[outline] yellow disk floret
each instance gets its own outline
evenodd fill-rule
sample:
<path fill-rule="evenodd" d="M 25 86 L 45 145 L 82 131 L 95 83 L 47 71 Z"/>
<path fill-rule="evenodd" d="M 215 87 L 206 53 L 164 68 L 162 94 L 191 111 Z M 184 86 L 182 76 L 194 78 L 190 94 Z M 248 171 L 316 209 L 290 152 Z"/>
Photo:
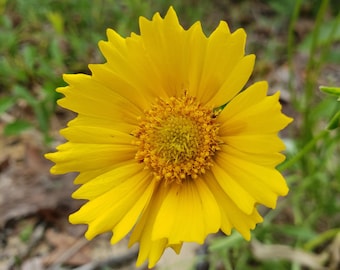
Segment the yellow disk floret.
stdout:
<path fill-rule="evenodd" d="M 145 166 L 153 171 L 158 180 L 163 180 L 167 183 L 175 181 L 180 182 L 188 177 L 195 179 L 207 169 L 212 166 L 211 158 L 219 148 L 218 125 L 216 122 L 216 116 L 213 110 L 202 106 L 192 97 L 185 95 L 180 98 L 171 97 L 169 100 L 158 99 L 148 112 L 147 110 L 144 116 L 139 119 L 139 127 L 134 134 L 136 138 L 136 144 L 140 147 L 135 158 L 140 162 L 145 163 Z"/>

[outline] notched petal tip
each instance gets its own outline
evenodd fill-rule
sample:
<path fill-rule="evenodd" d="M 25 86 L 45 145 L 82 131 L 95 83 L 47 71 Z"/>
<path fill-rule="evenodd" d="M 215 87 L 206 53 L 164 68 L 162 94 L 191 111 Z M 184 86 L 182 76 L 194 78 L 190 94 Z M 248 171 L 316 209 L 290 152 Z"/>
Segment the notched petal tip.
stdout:
<path fill-rule="evenodd" d="M 172 6 L 171 5 L 167 12 L 164 18 L 164 21 L 169 21 L 169 23 L 171 23 L 179 25 L 179 22 L 178 17 L 176 13 L 176 12 Z"/>
<path fill-rule="evenodd" d="M 284 185 L 286 186 L 282 187 L 282 189 L 280 193 L 278 195 L 283 197 L 288 195 L 289 191 L 289 189 L 288 185 Z"/>
<path fill-rule="evenodd" d="M 292 122 L 294 121 L 294 118 L 288 116 L 281 112 L 280 115 L 281 113 L 282 122 L 285 122 L 285 124 L 281 129 L 281 130 L 291 123 Z M 279 103 L 280 97 L 281 92 L 280 91 L 276 91 L 271 97 L 276 98 L 276 100 L 277 100 L 280 107 L 280 111 L 282 108 L 282 106 L 280 102 Z"/>
<path fill-rule="evenodd" d="M 109 41 L 114 40 L 118 38 L 118 39 L 122 40 L 125 39 L 113 29 L 111 28 L 107 28 L 106 30 L 106 34 L 108 38 Z"/>
<path fill-rule="evenodd" d="M 55 157 L 55 155 L 58 153 L 47 153 L 43 155 L 45 156 L 44 157 L 48 160 L 54 163 L 57 163 Z M 56 164 L 54 165 L 50 168 L 50 173 L 54 175 L 60 174 L 59 173 L 57 169 L 57 165 Z"/>
<path fill-rule="evenodd" d="M 232 33 L 231 34 L 232 37 L 235 38 L 243 39 L 245 43 L 247 36 L 247 34 L 244 28 L 239 28 Z"/>
<path fill-rule="evenodd" d="M 102 233 L 107 231 L 106 229 L 102 230 L 101 228 L 99 230 L 98 226 L 99 225 L 93 225 L 90 223 L 89 222 L 87 230 L 84 235 L 87 240 L 91 240 L 95 238 L 98 235 Z M 100 227 L 102 226 L 99 226 Z"/>
<path fill-rule="evenodd" d="M 172 13 L 176 15 L 177 16 L 176 12 L 172 5 L 171 5 L 168 10 L 167 13 L 167 14 Z"/>
<path fill-rule="evenodd" d="M 83 189 L 85 188 L 81 188 L 85 185 L 83 185 L 81 186 L 71 194 L 71 197 L 74 199 L 84 199 L 83 196 Z"/>
<path fill-rule="evenodd" d="M 257 87 L 259 89 L 267 91 L 269 86 L 267 81 L 263 80 L 262 81 L 258 81 L 253 83 L 250 87 Z"/>
<path fill-rule="evenodd" d="M 77 218 L 77 212 L 73 212 L 75 213 L 70 214 L 68 218 L 69 222 L 72 224 L 79 224 L 79 220 Z"/>
<path fill-rule="evenodd" d="M 249 216 L 252 221 L 249 227 L 247 228 L 243 228 L 237 227 L 235 228 L 242 236 L 246 241 L 250 241 L 251 239 L 251 231 L 255 229 L 257 224 L 262 223 L 263 221 L 263 217 L 258 213 L 256 209 L 255 209 L 253 213 L 250 215 Z"/>
<path fill-rule="evenodd" d="M 248 64 L 253 66 L 254 67 L 255 62 L 256 58 L 256 55 L 254 54 L 251 54 L 247 55 L 243 58 L 247 58 L 247 62 Z"/>
<path fill-rule="evenodd" d="M 63 79 L 66 83 L 71 84 L 71 81 L 72 83 L 74 77 L 78 76 L 80 74 L 63 74 Z"/>
<path fill-rule="evenodd" d="M 102 52 L 105 51 L 106 47 L 107 48 L 109 41 L 102 40 L 101 39 L 98 43 L 99 50 Z"/>
<path fill-rule="evenodd" d="M 86 239 L 90 241 L 91 240 L 98 234 L 96 234 L 94 235 L 89 233 L 89 231 L 86 231 L 86 233 L 84 235 Z"/>
<path fill-rule="evenodd" d="M 283 117 L 284 117 L 286 122 L 286 126 L 293 122 L 294 120 L 294 118 L 288 116 L 284 114 L 283 113 Z"/>
<path fill-rule="evenodd" d="M 52 155 L 55 153 L 48 153 L 44 154 L 44 157 L 49 160 L 54 161 L 52 159 Z"/>
<path fill-rule="evenodd" d="M 66 92 L 69 87 L 70 86 L 63 86 L 65 87 L 60 87 L 56 88 L 56 92 L 63 94 Z"/>
<path fill-rule="evenodd" d="M 141 29 L 143 25 L 146 24 L 151 23 L 151 20 L 150 20 L 143 16 L 140 16 L 139 19 L 139 25 Z M 154 18 L 157 13 L 153 16 Z"/>
<path fill-rule="evenodd" d="M 219 24 L 215 30 L 216 31 L 221 31 L 228 35 L 230 35 L 231 34 L 229 26 L 227 22 L 225 21 L 220 21 Z"/>
<path fill-rule="evenodd" d="M 190 35 L 192 32 L 193 37 L 198 39 L 201 40 L 202 40 L 202 37 L 204 38 L 203 40 L 207 40 L 208 38 L 204 32 L 203 31 L 202 26 L 200 21 L 196 21 L 193 25 L 190 26 L 188 30 L 187 30 Z"/>
<path fill-rule="evenodd" d="M 163 26 L 178 27 L 182 28 L 179 22 L 178 17 L 173 7 L 171 5 L 164 17 L 163 19 L 158 11 L 153 16 L 151 20 L 148 19 L 143 16 L 139 16 L 139 24 L 141 35 L 152 25 L 156 25 L 158 24 Z"/>
<path fill-rule="evenodd" d="M 249 231 L 245 232 L 239 232 L 245 240 L 249 242 L 251 239 L 251 232 Z"/>

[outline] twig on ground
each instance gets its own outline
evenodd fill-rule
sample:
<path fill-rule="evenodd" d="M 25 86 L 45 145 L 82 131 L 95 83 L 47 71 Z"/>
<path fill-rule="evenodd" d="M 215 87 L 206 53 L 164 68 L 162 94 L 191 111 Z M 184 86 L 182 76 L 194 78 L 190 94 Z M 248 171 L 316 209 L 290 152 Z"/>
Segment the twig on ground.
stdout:
<path fill-rule="evenodd" d="M 30 240 L 26 247 L 24 251 L 22 252 L 16 257 L 11 258 L 11 259 L 7 268 L 8 269 L 14 269 L 16 264 L 18 260 L 21 262 L 22 262 L 29 257 L 30 253 L 31 253 L 35 246 L 37 246 L 44 236 L 45 231 L 47 226 L 46 223 L 39 223 L 41 224 L 37 225 L 32 234 L 30 238 Z"/>
<path fill-rule="evenodd" d="M 73 269 L 75 270 L 96 270 L 100 269 L 104 267 L 121 267 L 130 263 L 137 258 L 138 253 L 138 249 L 134 249 L 132 250 L 131 250 L 125 254 L 121 255 L 122 256 L 109 257 L 101 261 L 95 261 L 76 268 Z"/>
<path fill-rule="evenodd" d="M 90 243 L 88 240 L 82 237 L 82 238 L 79 239 L 66 250 L 65 250 L 53 264 L 46 269 L 49 270 L 56 270 L 61 269 L 61 265 L 67 261 L 73 256 L 81 249 L 85 246 Z"/>

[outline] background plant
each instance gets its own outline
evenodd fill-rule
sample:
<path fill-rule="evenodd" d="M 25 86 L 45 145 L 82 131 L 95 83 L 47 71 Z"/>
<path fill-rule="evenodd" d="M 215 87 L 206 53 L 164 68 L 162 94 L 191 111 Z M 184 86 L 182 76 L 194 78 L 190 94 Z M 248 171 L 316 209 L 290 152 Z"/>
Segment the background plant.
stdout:
<path fill-rule="evenodd" d="M 104 30 L 110 26 L 125 37 L 132 31 L 138 31 L 138 16 L 149 17 L 158 10 L 163 15 L 171 4 L 175 7 L 182 23 L 187 26 L 198 20 L 202 21 L 205 32 L 209 34 L 222 18 L 228 22 L 232 30 L 243 26 L 248 34 L 247 52 L 257 54 L 257 61 L 252 81 L 267 79 L 272 82 L 274 72 L 281 69 L 288 78 L 279 84 L 282 88 L 284 108 L 287 114 L 296 119 L 283 136 L 287 146 L 287 162 L 278 167 L 285 174 L 290 186 L 290 195 L 280 201 L 276 210 L 267 213 L 263 224 L 259 225 L 253 233 L 253 239 L 267 245 L 282 244 L 294 250 L 300 249 L 314 255 L 325 252 L 340 232 L 340 202 L 339 129 L 327 129 L 329 122 L 340 110 L 340 104 L 334 97 L 319 91 L 319 85 L 340 86 L 340 60 L 340 2 L 325 0 L 250 1 L 194 0 L 177 1 L 135 0 L 83 0 L 79 1 L 35 0 L 0 0 L 0 122 L 4 128 L 3 133 L 7 136 L 18 136 L 28 129 L 35 129 L 44 139 L 45 146 L 53 142 L 55 133 L 54 122 L 66 123 L 67 113 L 58 109 L 55 104 L 59 96 L 54 90 L 63 84 L 62 73 L 88 73 L 87 64 L 104 61 L 97 48 L 98 41 L 106 38 Z M 207 253 L 196 260 L 209 262 L 211 269 L 282 269 L 305 269 L 290 259 L 271 260 L 261 259 L 254 255 L 254 242 L 248 243 L 236 233 L 229 237 L 215 238 L 207 243 Z M 332 257 L 327 257 L 324 264 L 332 268 Z"/>

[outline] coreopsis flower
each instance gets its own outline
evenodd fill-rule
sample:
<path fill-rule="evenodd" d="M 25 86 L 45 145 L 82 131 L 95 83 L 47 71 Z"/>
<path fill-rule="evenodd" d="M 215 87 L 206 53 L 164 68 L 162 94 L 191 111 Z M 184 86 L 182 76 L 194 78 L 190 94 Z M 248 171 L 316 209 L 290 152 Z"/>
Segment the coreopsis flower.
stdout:
<path fill-rule="evenodd" d="M 259 204 L 275 209 L 278 196 L 286 196 L 288 189 L 285 180 L 275 167 L 285 159 L 281 152 L 285 147 L 277 134 L 292 120 L 280 112 L 279 93 L 267 97 L 267 83 L 262 80 L 242 90 L 253 71 L 255 55 L 244 55 L 246 35 L 243 28 L 231 33 L 226 22 L 222 21 L 210 36 L 205 36 L 198 21 L 186 30 L 180 25 L 175 10 L 171 7 L 163 19 L 157 12 L 151 20 L 140 17 L 140 33 L 124 38 L 111 29 L 107 30 L 108 41 L 100 41 L 99 46 L 107 62 L 89 66 L 92 75 L 77 74 L 63 76 L 68 85 L 56 90 L 66 96 L 58 101 L 59 105 L 78 114 L 61 133 L 68 141 L 57 147 L 57 152 L 45 155 L 56 164 L 50 169 L 53 174 L 79 172 L 74 183 L 82 185 L 73 194 L 74 198 L 88 200 L 78 211 L 70 215 L 70 222 L 76 224 L 89 224 L 85 237 L 91 239 L 97 235 L 108 231 L 112 232 L 111 243 L 115 244 L 131 232 L 129 244 L 139 243 L 138 266 L 147 260 L 152 268 L 168 246 L 179 253 L 184 242 L 203 243 L 207 235 L 221 230 L 228 236 L 234 227 L 246 239 L 250 239 L 250 232 L 262 219 L 255 206 Z"/>

